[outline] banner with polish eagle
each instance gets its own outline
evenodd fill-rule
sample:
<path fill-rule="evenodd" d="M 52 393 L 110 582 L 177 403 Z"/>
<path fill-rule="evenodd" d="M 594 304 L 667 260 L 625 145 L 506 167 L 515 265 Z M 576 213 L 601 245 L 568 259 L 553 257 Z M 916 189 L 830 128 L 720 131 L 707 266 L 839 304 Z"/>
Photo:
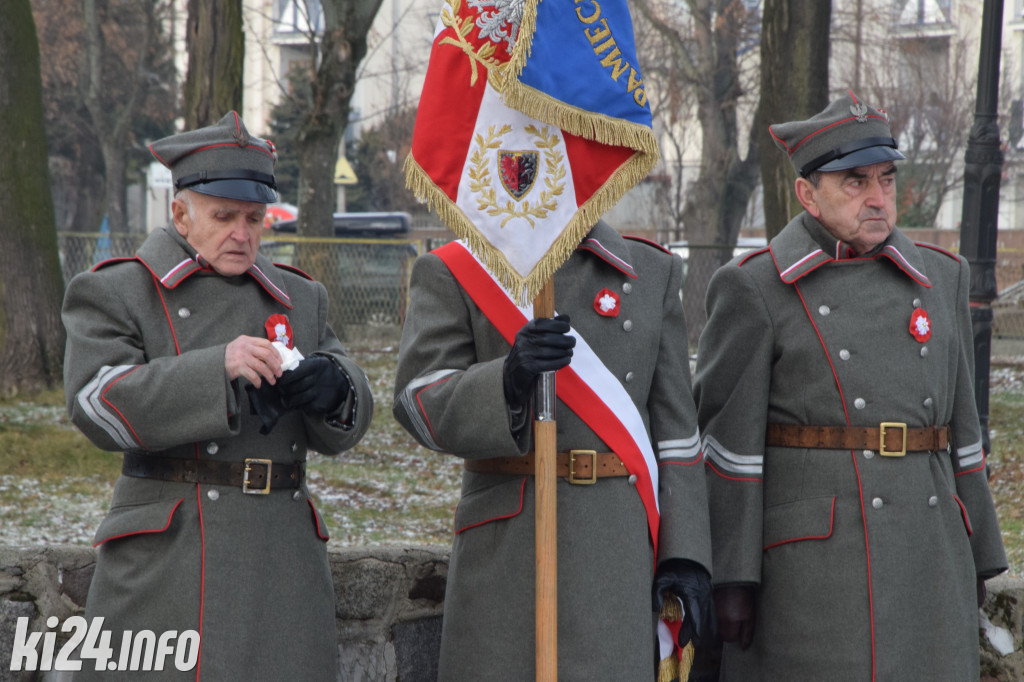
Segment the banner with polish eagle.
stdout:
<path fill-rule="evenodd" d="M 632 24 L 626 0 L 569 3 L 564 0 L 445 0 L 436 29 L 410 151 L 405 163 L 407 185 L 456 233 L 518 302 L 525 306 L 570 255 L 596 221 L 651 170 L 659 157 L 645 87 L 636 56 Z"/>

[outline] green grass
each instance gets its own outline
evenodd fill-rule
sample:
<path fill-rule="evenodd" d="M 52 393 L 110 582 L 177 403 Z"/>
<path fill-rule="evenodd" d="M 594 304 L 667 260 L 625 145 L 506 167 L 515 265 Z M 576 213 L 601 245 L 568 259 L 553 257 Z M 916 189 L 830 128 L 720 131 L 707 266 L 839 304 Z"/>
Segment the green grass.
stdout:
<path fill-rule="evenodd" d="M 421 448 L 392 417 L 391 408 L 398 337 L 393 328 L 383 327 L 349 337 L 346 344 L 349 353 L 368 374 L 375 400 L 375 414 L 370 431 L 355 448 L 334 458 L 311 454 L 309 465 L 309 485 L 330 530 L 332 546 L 391 544 L 449 544 L 461 474 L 460 460 Z M 121 464 L 118 454 L 98 451 L 67 421 L 62 391 L 55 391 L 26 400 L 0 399 L 0 544 L 63 542 L 87 544 L 104 513 Z M 990 396 L 991 484 L 1012 573 L 1024 576 L 1024 367 L 993 367 Z"/>
<path fill-rule="evenodd" d="M 991 471 L 990 482 L 1011 569 L 1016 575 L 1024 575 L 1024 386 L 1019 368 L 1015 378 L 1008 373 L 1006 368 L 993 368 L 990 394 L 990 433 L 992 453 L 989 460 Z"/>

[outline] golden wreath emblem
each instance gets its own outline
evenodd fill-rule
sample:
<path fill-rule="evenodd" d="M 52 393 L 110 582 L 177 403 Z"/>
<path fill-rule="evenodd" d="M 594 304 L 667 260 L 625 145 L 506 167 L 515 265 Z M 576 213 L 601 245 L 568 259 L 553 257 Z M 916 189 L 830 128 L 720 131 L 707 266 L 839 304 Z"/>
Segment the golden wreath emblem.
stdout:
<path fill-rule="evenodd" d="M 536 227 L 535 219 L 542 220 L 559 205 L 557 198 L 561 196 L 565 187 L 566 170 L 564 153 L 559 147 L 559 137 L 556 132 L 550 134 L 547 126 L 540 128 L 532 124 L 522 129 L 534 138 L 535 146 L 544 159 L 543 188 L 536 203 L 510 192 L 512 197 L 501 204 L 492 177 L 492 167 L 500 180 L 502 159 L 514 155 L 522 155 L 528 152 L 515 151 L 503 156 L 501 152 L 502 139 L 512 131 L 512 126 L 504 124 L 499 128 L 493 125 L 488 127 L 486 134 L 479 132 L 473 137 L 474 143 L 470 157 L 470 168 L 468 172 L 470 192 L 477 198 L 479 210 L 485 211 L 492 217 L 504 216 L 500 227 L 505 226 L 510 220 L 521 218 L 527 220 L 531 227 Z M 506 191 L 511 189 L 505 184 Z"/>

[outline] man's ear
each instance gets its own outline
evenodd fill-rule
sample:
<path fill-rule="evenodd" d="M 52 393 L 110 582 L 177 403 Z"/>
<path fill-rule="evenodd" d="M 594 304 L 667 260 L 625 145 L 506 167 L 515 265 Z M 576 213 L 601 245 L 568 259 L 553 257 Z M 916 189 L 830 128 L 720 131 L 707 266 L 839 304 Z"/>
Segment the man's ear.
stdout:
<path fill-rule="evenodd" d="M 184 237 L 188 236 L 190 224 L 190 217 L 188 211 L 188 207 L 184 200 L 180 198 L 175 198 L 172 202 L 171 208 L 172 210 L 172 218 L 174 225 L 179 233 Z"/>
<path fill-rule="evenodd" d="M 816 195 L 817 189 L 808 179 L 801 177 L 797 177 L 795 183 L 795 190 L 798 200 L 807 212 L 815 218 L 819 218 L 821 213 L 820 209 L 816 200 Z"/>

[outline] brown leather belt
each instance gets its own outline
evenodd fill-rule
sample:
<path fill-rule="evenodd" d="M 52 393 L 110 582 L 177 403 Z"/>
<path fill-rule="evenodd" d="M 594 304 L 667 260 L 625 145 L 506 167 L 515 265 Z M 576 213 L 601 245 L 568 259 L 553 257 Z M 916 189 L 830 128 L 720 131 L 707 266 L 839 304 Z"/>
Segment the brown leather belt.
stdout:
<path fill-rule="evenodd" d="M 598 478 L 628 476 L 629 474 L 621 460 L 614 452 L 598 452 L 591 450 L 570 450 L 556 453 L 556 475 L 567 479 L 570 484 L 594 484 Z M 531 451 L 524 456 L 483 459 L 467 459 L 464 463 L 464 469 L 475 473 L 521 475 L 535 475 L 535 453 Z"/>
<path fill-rule="evenodd" d="M 766 445 L 804 448 L 877 450 L 882 456 L 904 456 L 906 452 L 921 451 L 935 452 L 947 450 L 949 442 L 949 425 L 938 427 L 908 428 L 905 423 L 883 422 L 877 427 L 825 426 L 810 426 L 779 424 L 767 424 Z"/>
<path fill-rule="evenodd" d="M 266 459 L 248 458 L 241 462 L 230 462 L 177 458 L 146 454 L 125 453 L 121 473 L 126 476 L 176 482 L 239 486 L 245 494 L 268 494 L 271 489 L 294 489 L 300 487 L 304 478 L 305 462 L 279 463 Z"/>

